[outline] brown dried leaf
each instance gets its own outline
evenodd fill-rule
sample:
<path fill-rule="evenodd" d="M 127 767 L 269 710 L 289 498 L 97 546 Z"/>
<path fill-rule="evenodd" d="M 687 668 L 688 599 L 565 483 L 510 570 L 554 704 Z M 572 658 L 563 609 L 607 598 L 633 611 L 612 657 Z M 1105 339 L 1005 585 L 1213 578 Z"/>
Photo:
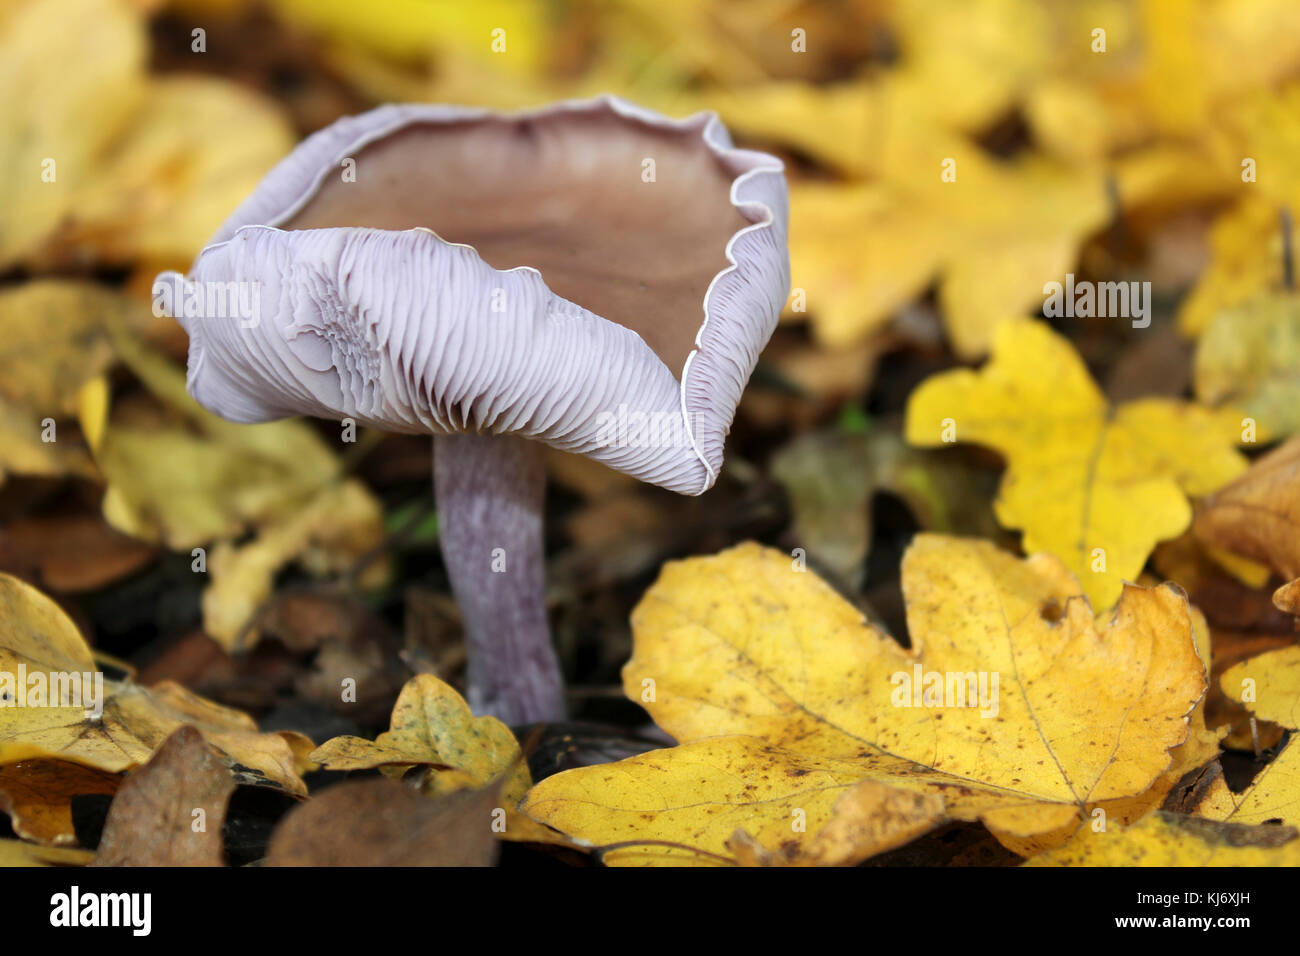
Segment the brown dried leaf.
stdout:
<path fill-rule="evenodd" d="M 223 866 L 222 830 L 227 804 L 236 786 L 227 767 L 195 728 L 186 725 L 170 735 L 147 764 L 128 775 L 111 807 L 93 866 Z"/>
<path fill-rule="evenodd" d="M 289 813 L 273 833 L 265 862 L 269 866 L 490 866 L 495 862 L 497 847 L 493 826 L 496 819 L 504 820 L 499 784 L 476 790 L 460 790 L 430 799 L 408 785 L 384 778 L 342 782 Z"/>

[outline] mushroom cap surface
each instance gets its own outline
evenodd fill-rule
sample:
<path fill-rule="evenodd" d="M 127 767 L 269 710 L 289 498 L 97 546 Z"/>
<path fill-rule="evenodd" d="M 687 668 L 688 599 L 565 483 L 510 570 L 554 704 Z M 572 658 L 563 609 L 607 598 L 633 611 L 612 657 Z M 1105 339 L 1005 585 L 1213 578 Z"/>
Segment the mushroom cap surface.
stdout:
<path fill-rule="evenodd" d="M 187 389 L 204 407 L 229 420 L 251 424 L 299 414 L 356 421 L 389 432 L 515 434 L 587 456 L 649 483 L 695 495 L 714 484 L 736 406 L 788 295 L 787 195 L 782 163 L 768 154 L 735 148 L 724 125 L 710 112 L 675 121 L 611 96 L 508 114 L 440 105 L 391 105 L 339 121 L 307 138 L 274 168 L 200 253 L 187 277 L 165 272 L 155 283 L 155 298 L 190 334 Z"/>

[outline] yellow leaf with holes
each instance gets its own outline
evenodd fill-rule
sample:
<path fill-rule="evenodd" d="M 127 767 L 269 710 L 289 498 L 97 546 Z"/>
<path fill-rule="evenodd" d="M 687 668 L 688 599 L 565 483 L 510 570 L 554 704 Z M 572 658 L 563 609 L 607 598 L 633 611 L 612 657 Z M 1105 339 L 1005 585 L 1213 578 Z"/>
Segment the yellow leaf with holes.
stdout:
<path fill-rule="evenodd" d="M 1135 580 L 1157 542 L 1181 535 L 1192 519 L 1188 497 L 1209 494 L 1246 470 L 1246 460 L 1234 447 L 1241 436 L 1241 414 L 1230 409 L 1211 410 L 1180 401 L 1147 398 L 1112 408 L 1068 341 L 1039 321 L 1010 319 L 999 326 L 991 361 L 979 372 L 964 369 L 935 375 L 915 390 L 908 401 L 905 431 L 909 443 L 938 447 L 952 441 L 979 443 L 1000 451 L 1008 462 L 994 509 L 1001 524 L 1022 531 L 1025 551 L 1055 553 L 1079 578 L 1098 611 L 1114 605 L 1126 581 Z"/>
<path fill-rule="evenodd" d="M 607 765 L 571 770 L 543 780 L 529 792 L 524 811 L 568 834 L 598 845 L 639 843 L 607 852 L 610 864 L 718 862 L 735 859 L 726 842 L 741 828 L 768 852 L 794 860 L 818 850 L 813 840 L 833 820 L 840 797 L 865 780 L 942 800 L 944 819 L 980 820 L 1007 846 L 1027 855 L 1064 842 L 1089 810 L 1100 807 L 1119 821 L 1172 765 L 1171 751 L 1188 741 L 1189 717 L 1206 687 L 1186 598 L 1174 588 L 1129 586 L 1108 623 L 1100 627 L 1074 576 L 1050 554 L 1020 560 L 987 542 L 921 534 L 903 557 L 902 583 L 913 650 L 906 650 L 786 554 L 748 543 L 711 557 L 669 563 L 633 613 L 634 655 L 624 669 L 624 687 L 680 745 Z M 858 860 L 891 846 L 919 825 L 914 812 L 892 814 L 894 825 L 856 828 L 863 842 L 836 854 Z"/>
<path fill-rule="evenodd" d="M 1220 686 L 1227 696 L 1246 705 L 1258 718 L 1276 723 L 1293 731 L 1300 729 L 1300 647 L 1289 647 L 1259 655 L 1231 667 L 1220 677 Z M 1289 825 L 1300 825 L 1300 750 L 1294 734 L 1274 759 L 1260 770 L 1248 788 L 1242 793 L 1226 795 L 1227 799 L 1219 802 L 1217 810 L 1201 810 L 1205 815 L 1233 823 L 1253 824 L 1276 821 Z"/>

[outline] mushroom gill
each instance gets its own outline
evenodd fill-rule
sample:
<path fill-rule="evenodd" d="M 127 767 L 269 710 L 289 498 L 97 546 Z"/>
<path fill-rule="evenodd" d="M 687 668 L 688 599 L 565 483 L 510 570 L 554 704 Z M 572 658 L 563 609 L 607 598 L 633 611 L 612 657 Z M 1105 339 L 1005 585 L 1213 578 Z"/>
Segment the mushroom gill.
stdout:
<path fill-rule="evenodd" d="M 485 262 L 498 269 L 535 267 L 554 293 L 639 334 L 678 380 L 704 318 L 703 299 L 714 277 L 729 266 L 725 251 L 732 235 L 751 224 L 729 200 L 736 172 L 703 143 L 700 128 L 674 129 L 654 127 L 607 112 L 574 112 L 549 115 L 546 119 L 499 117 L 408 125 L 356 151 L 356 182 L 332 173 L 283 228 L 366 227 L 393 230 L 427 227 L 447 241 L 472 246 Z M 653 181 L 642 173 L 653 159 Z"/>

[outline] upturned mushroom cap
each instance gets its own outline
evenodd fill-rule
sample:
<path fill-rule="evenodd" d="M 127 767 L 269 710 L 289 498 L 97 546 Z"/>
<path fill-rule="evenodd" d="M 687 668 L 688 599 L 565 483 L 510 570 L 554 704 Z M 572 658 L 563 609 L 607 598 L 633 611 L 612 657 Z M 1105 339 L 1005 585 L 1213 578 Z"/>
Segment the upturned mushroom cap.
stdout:
<path fill-rule="evenodd" d="M 507 115 L 447 106 L 391 105 L 338 122 L 308 138 L 273 170 L 200 253 L 188 278 L 200 293 L 188 309 L 179 299 L 168 309 L 190 333 L 188 388 L 201 404 L 230 421 L 260 422 L 297 414 L 345 418 L 392 432 L 514 434 L 585 455 L 648 482 L 691 495 L 711 487 L 722 465 L 724 440 L 747 380 L 774 328 L 788 291 L 787 198 L 782 163 L 765 153 L 736 149 L 716 115 L 700 114 L 678 122 L 608 96 Z M 256 300 L 254 310 L 210 315 L 214 288 L 226 302 Z"/>

